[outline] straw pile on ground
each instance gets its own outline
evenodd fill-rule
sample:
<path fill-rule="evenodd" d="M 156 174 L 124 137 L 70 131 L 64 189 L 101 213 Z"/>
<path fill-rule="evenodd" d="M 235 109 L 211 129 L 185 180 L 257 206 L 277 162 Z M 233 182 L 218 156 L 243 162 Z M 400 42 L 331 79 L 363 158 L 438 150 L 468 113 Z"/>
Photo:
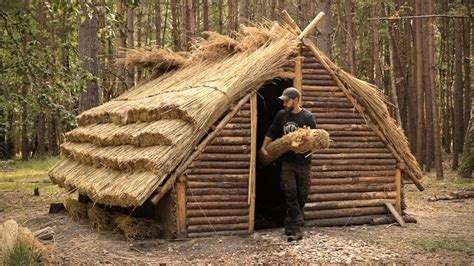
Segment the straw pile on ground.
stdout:
<path fill-rule="evenodd" d="M 109 231 L 114 229 L 113 221 L 112 216 L 108 211 L 102 208 L 95 206 L 91 206 L 87 211 L 89 222 L 91 226 L 98 230 L 103 231 Z"/>
<path fill-rule="evenodd" d="M 161 237 L 162 233 L 162 229 L 160 225 L 155 222 L 151 220 L 141 218 L 137 218 L 125 215 L 116 215 L 113 220 L 118 230 L 124 235 L 127 240 L 140 240 L 157 238 Z"/>
<path fill-rule="evenodd" d="M 79 221 L 83 221 L 88 219 L 88 206 L 85 204 L 78 201 L 74 199 L 69 198 L 64 201 L 64 205 L 66 209 L 68 212 L 69 216 L 75 220 Z"/>
<path fill-rule="evenodd" d="M 19 248 L 19 246 L 27 248 L 30 253 L 31 251 L 32 259 L 37 262 L 42 261 L 46 261 L 49 257 L 53 250 L 52 245 L 46 245 L 42 243 L 34 237 L 33 233 L 28 229 L 24 227 L 20 226 L 13 220 L 9 220 L 0 225 L 0 259 L 8 259 L 9 254 L 14 251 L 15 248 Z M 2 263 L 9 262 L 1 260 Z"/>
<path fill-rule="evenodd" d="M 110 102 L 84 112 L 77 117 L 79 128 L 67 134 L 67 142 L 62 145 L 61 150 L 66 158 L 53 167 L 49 174 L 52 182 L 69 189 L 75 189 L 88 196 L 95 202 L 107 205 L 130 207 L 142 205 L 178 164 L 192 152 L 194 148 L 212 126 L 237 100 L 260 87 L 263 83 L 276 77 L 289 56 L 297 49 L 296 37 L 280 27 L 278 29 L 261 28 L 261 32 L 284 32 L 276 38 L 268 38 L 265 43 L 255 42 L 253 49 L 232 54 L 217 61 L 201 60 L 183 66 L 146 83 L 136 86 Z M 212 49 L 231 47 L 235 44 L 226 38 L 221 38 L 211 34 L 208 41 L 220 43 L 215 45 L 201 43 L 201 52 Z M 251 33 L 242 38 L 251 38 Z"/>
<path fill-rule="evenodd" d="M 279 158 L 285 153 L 289 151 L 293 151 L 297 153 L 311 153 L 320 150 L 325 149 L 329 147 L 330 141 L 329 135 L 327 131 L 322 129 L 312 129 L 305 127 L 299 129 L 269 143 L 265 149 L 269 155 L 265 155 L 262 153 L 259 154 L 259 167 L 263 167 L 267 165 L 275 160 Z"/>

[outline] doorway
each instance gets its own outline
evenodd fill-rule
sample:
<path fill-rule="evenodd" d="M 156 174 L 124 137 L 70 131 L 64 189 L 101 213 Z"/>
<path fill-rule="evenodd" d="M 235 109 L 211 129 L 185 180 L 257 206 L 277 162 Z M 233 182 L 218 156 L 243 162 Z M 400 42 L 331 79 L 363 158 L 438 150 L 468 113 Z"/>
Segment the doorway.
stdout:
<path fill-rule="evenodd" d="M 281 163 L 277 161 L 261 169 L 257 167 L 256 172 L 256 195 L 255 218 L 255 230 L 282 227 L 285 216 L 285 201 L 284 192 L 281 187 L 281 179 L 280 175 L 281 169 Z M 277 78 L 266 83 L 259 89 L 257 97 L 257 151 L 259 151 L 263 143 L 264 138 L 278 111 L 282 109 L 282 101 L 278 98 L 287 87 L 291 87 L 294 82 L 290 79 L 281 79 Z"/>

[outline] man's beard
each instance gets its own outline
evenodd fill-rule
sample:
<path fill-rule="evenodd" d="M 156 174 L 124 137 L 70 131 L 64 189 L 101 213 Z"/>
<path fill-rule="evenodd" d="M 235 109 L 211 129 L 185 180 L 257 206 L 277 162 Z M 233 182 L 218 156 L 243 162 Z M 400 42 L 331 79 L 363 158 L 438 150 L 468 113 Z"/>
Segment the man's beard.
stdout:
<path fill-rule="evenodd" d="M 284 108 L 286 112 L 287 112 L 291 113 L 294 109 L 294 105 L 293 103 L 290 107 L 286 107 Z"/>

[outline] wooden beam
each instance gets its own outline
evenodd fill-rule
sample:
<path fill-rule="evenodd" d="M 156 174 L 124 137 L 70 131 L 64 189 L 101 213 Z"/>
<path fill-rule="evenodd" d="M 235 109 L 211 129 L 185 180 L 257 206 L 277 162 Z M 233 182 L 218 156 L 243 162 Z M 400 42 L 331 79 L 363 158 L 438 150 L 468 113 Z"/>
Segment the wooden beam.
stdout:
<path fill-rule="evenodd" d="M 177 198 L 176 202 L 176 206 L 177 220 L 176 218 L 177 226 L 177 237 L 180 238 L 186 238 L 187 236 L 187 221 L 186 204 L 187 200 L 186 193 L 186 186 L 187 182 L 178 181 L 175 186 L 176 198 Z"/>
<path fill-rule="evenodd" d="M 283 20 L 298 34 L 302 33 L 300 29 L 294 20 L 291 17 L 286 10 L 284 10 L 281 12 Z"/>
<path fill-rule="evenodd" d="M 311 22 L 302 32 L 299 36 L 298 38 L 301 40 L 304 38 L 308 37 L 314 30 L 315 29 L 318 22 L 324 17 L 325 13 L 323 12 L 319 12 L 318 14 Z"/>
<path fill-rule="evenodd" d="M 401 206 L 401 169 L 399 168 L 397 168 L 395 173 L 396 191 L 396 198 L 395 207 L 397 211 L 401 214 L 402 213 Z"/>
<path fill-rule="evenodd" d="M 202 153 L 207 146 L 221 131 L 225 126 L 234 116 L 238 112 L 242 106 L 248 102 L 251 96 L 249 93 L 248 95 L 241 99 L 227 115 L 221 120 L 212 133 L 211 133 L 198 145 L 193 153 L 189 156 L 187 160 L 183 162 L 167 180 L 165 184 L 160 188 L 157 189 L 158 193 L 152 197 L 151 202 L 155 205 L 159 202 L 162 197 L 167 193 L 174 184 L 177 178 L 184 173 L 192 162 Z"/>
<path fill-rule="evenodd" d="M 250 169 L 248 191 L 249 216 L 249 226 L 248 230 L 250 234 L 254 231 L 255 215 L 255 208 L 256 186 L 256 169 L 257 147 L 257 118 L 258 120 L 257 111 L 257 95 L 253 94 L 250 100 L 251 106 L 251 146 Z"/>
<path fill-rule="evenodd" d="M 302 92 L 302 62 L 301 51 L 301 47 L 299 47 L 298 50 L 298 54 L 296 58 L 294 59 L 295 63 L 294 70 L 293 87 L 295 87 L 298 91 Z"/>
<path fill-rule="evenodd" d="M 396 210 L 394 206 L 391 203 L 387 202 L 386 201 L 385 205 L 390 212 L 394 217 L 401 227 L 406 227 L 406 224 L 402 217 Z"/>

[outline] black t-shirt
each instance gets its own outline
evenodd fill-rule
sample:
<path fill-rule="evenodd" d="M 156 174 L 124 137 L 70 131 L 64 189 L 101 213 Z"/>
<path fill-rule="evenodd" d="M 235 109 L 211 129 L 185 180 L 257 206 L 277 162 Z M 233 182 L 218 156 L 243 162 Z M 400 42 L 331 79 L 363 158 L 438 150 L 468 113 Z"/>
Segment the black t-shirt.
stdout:
<path fill-rule="evenodd" d="M 269 137 L 273 140 L 296 130 L 304 126 L 312 128 L 316 128 L 316 122 L 314 116 L 308 111 L 304 109 L 296 114 L 288 112 L 282 109 L 277 114 L 275 118 L 266 135 L 268 137 Z M 306 154 L 295 153 L 294 151 L 289 151 L 282 156 L 282 159 L 288 162 L 300 164 L 310 164 L 311 160 L 311 155 L 306 158 Z"/>

